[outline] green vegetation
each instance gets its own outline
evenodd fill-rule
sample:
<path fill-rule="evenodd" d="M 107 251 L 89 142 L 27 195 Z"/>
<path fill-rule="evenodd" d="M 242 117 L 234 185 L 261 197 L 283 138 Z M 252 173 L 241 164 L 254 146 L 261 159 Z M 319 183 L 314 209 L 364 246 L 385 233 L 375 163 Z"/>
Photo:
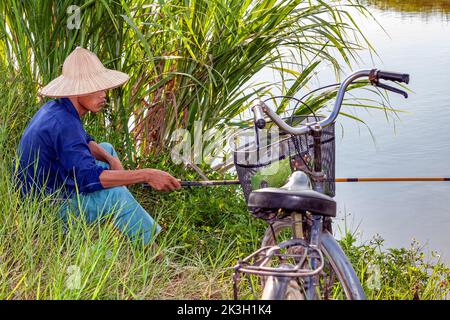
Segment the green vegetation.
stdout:
<path fill-rule="evenodd" d="M 235 187 L 196 188 L 186 189 L 176 193 L 162 195 L 158 193 L 145 191 L 137 187 L 132 189 L 145 208 L 159 219 L 164 231 L 158 238 L 159 245 L 165 256 L 162 262 L 155 259 L 150 251 L 134 246 L 109 223 L 98 225 L 87 225 L 83 219 L 74 219 L 65 232 L 57 216 L 57 209 L 47 198 L 40 202 L 33 199 L 21 200 L 11 187 L 6 174 L 2 170 L 1 179 L 0 198 L 2 210 L 0 216 L 0 299 L 227 299 L 232 299 L 232 267 L 237 261 L 257 248 L 265 227 L 263 222 L 252 217 L 247 211 L 241 192 Z M 382 250 L 382 241 L 378 240 L 362 245 L 357 245 L 355 236 L 347 232 L 340 241 L 362 280 L 368 297 L 372 299 L 442 299 L 450 290 L 450 269 L 439 261 L 428 262 L 418 248 Z M 244 280 L 240 288 L 240 297 L 244 299 L 254 299 Z M 160 159 L 151 165 L 166 168 L 167 160 Z M 378 268 L 380 279 L 374 278 L 374 267 Z M 182 169 L 173 167 L 169 171 L 174 172 Z M 81 277 L 75 278 L 78 270 Z M 186 178 L 195 178 L 193 174 Z"/>
<path fill-rule="evenodd" d="M 17 144 L 24 128 L 43 101 L 37 95 L 37 89 L 58 74 L 65 56 L 77 45 L 85 46 L 97 53 L 107 66 L 130 73 L 132 79 L 124 88 L 112 91 L 105 112 L 85 118 L 87 131 L 99 141 L 111 141 L 130 168 L 147 166 L 163 169 L 182 179 L 198 179 L 197 174 L 179 165 L 174 165 L 163 148 L 176 128 L 186 128 L 191 131 L 195 120 L 204 120 L 204 128 L 229 128 L 254 97 L 271 89 L 271 84 L 254 84 L 250 81 L 257 72 L 269 66 L 281 73 L 284 79 L 282 91 L 293 95 L 306 88 L 320 61 L 340 70 L 334 56 L 339 53 L 350 64 L 364 39 L 342 3 L 350 4 L 362 13 L 367 12 L 354 1 L 316 1 L 313 6 L 307 1 L 160 1 L 154 6 L 144 5 L 144 1 L 9 1 L 0 2 L 0 12 L 5 18 L 0 21 L 0 179 L 0 299 L 121 299 L 184 298 L 209 299 L 232 298 L 231 268 L 237 260 L 257 249 L 266 224 L 248 214 L 241 191 L 237 187 L 187 188 L 173 194 L 162 194 L 135 186 L 130 189 L 145 208 L 157 218 L 164 230 L 157 240 L 164 257 L 161 261 L 156 260 L 152 252 L 132 244 L 108 223 L 89 225 L 81 218 L 74 217 L 66 230 L 58 218 L 57 207 L 48 196 L 22 199 L 11 184 L 10 174 Z M 417 248 L 382 251 L 380 241 L 357 246 L 353 234 L 344 232 L 342 242 L 365 286 L 369 297 L 380 299 L 439 299 L 449 292 L 449 270 L 440 260 L 429 264 Z M 65 26 L 67 6 L 78 3 L 83 11 L 80 29 L 68 30 Z M 315 111 L 334 96 L 334 90 L 308 99 L 308 103 Z M 378 265 L 382 274 L 380 286 L 371 285 L 369 265 Z M 211 178 L 230 178 L 212 171 L 206 164 L 201 164 Z M 242 298 L 253 298 L 245 286 L 241 288 Z M 294 56 L 281 51 L 281 47 L 296 50 Z M 135 130 L 129 130 L 129 120 L 135 120 Z M 284 63 L 289 60 L 294 67 L 290 69 Z M 279 112 L 287 106 L 280 102 Z"/>
<path fill-rule="evenodd" d="M 401 299 L 412 299 L 423 300 L 448 299 L 450 291 L 450 269 L 441 259 L 438 253 L 432 251 L 432 258 L 427 258 L 422 248 L 417 241 L 413 241 L 409 248 L 391 248 L 387 249 L 383 246 L 384 240 L 378 236 L 366 243 L 358 245 L 355 233 L 346 231 L 341 239 L 340 243 L 362 281 L 368 299 Z"/>
<path fill-rule="evenodd" d="M 432 12 L 439 12 L 446 13 L 450 12 L 450 0 L 410 0 L 406 1 L 400 0 L 365 0 L 369 3 L 378 7 L 382 9 L 393 9 L 400 12 L 419 12 L 423 13 Z"/>
<path fill-rule="evenodd" d="M 0 62 L 11 75 L 19 73 L 32 84 L 30 88 L 35 91 L 59 74 L 65 57 L 78 45 L 93 50 L 109 68 L 117 69 L 132 75 L 126 86 L 111 92 L 106 110 L 101 114 L 86 119 L 87 130 L 94 136 L 104 138 L 120 148 L 127 164 L 134 168 L 141 159 L 158 152 L 170 144 L 171 138 L 176 129 L 186 129 L 193 135 L 195 121 L 202 121 L 202 130 L 223 129 L 233 124 L 256 96 L 270 94 L 270 90 L 276 87 L 288 95 L 293 95 L 306 88 L 308 82 L 325 63 L 338 72 L 340 68 L 337 57 L 341 56 L 348 65 L 357 55 L 356 50 L 369 46 L 351 17 L 350 9 L 367 15 L 367 11 L 354 0 L 312 1 L 296 0 L 278 1 L 256 0 L 251 1 L 231 0 L 159 1 L 152 5 L 143 0 L 125 1 L 93 1 L 75 0 L 52 1 L 44 0 L 28 1 L 9 0 L 0 2 L 0 12 L 5 18 L 0 21 Z M 270 68 L 284 80 L 278 84 L 257 81 L 254 77 L 260 71 Z M 75 13 L 67 10 L 73 5 L 78 5 L 81 13 L 79 29 L 65 27 Z M 310 102 L 312 108 L 316 110 L 327 100 L 322 97 Z M 33 99 L 27 105 L 28 109 L 43 102 Z M 279 112 L 287 106 L 282 102 Z M 215 142 L 205 140 L 204 145 Z"/>

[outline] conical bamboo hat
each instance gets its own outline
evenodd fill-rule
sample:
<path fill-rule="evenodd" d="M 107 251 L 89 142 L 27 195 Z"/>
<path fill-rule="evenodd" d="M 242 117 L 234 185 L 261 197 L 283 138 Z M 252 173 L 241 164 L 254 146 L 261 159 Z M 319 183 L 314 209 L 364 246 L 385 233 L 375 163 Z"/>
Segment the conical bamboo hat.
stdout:
<path fill-rule="evenodd" d="M 89 50 L 78 47 L 65 59 L 63 66 L 62 75 L 53 80 L 39 91 L 41 95 L 57 98 L 75 96 L 80 96 L 117 87 L 125 83 L 130 78 L 127 74 L 118 71 L 105 68 L 97 56 Z"/>

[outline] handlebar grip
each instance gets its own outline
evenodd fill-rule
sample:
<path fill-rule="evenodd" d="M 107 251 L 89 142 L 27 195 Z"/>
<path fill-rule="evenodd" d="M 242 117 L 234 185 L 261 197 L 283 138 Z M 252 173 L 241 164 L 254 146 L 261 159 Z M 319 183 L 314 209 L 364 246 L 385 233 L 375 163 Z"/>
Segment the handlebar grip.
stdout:
<path fill-rule="evenodd" d="M 405 74 L 393 72 L 383 71 L 381 71 L 381 70 L 377 72 L 377 75 L 378 79 L 382 79 L 386 80 L 402 82 L 408 84 L 409 82 L 410 77 L 409 74 Z"/>
<path fill-rule="evenodd" d="M 266 125 L 266 122 L 264 118 L 264 114 L 262 108 L 261 103 L 262 102 L 258 101 L 253 105 L 252 110 L 254 114 L 254 122 L 256 127 L 260 129 L 264 129 Z"/>

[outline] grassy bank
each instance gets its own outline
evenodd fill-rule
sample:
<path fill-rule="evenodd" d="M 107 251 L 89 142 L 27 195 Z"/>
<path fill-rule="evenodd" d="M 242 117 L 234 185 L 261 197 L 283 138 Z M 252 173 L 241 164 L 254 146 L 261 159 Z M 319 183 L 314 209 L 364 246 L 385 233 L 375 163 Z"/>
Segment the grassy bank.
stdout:
<path fill-rule="evenodd" d="M 232 299 L 232 273 L 230 269 L 237 261 L 257 248 L 265 226 L 263 222 L 255 219 L 248 212 L 238 187 L 192 188 L 169 194 L 162 194 L 135 186 L 131 189 L 143 206 L 157 218 L 164 230 L 157 240 L 164 257 L 162 261 L 155 259 L 153 252 L 132 244 L 107 221 L 101 224 L 88 225 L 83 219 L 74 217 L 66 230 L 58 218 L 57 207 L 47 197 L 40 201 L 30 198 L 22 201 L 11 185 L 6 170 L 2 170 L 0 184 L 0 299 Z M 358 246 L 354 234 L 347 232 L 341 236 L 341 244 L 349 256 L 359 276 L 370 299 L 442 299 L 450 290 L 450 269 L 438 260 L 427 261 L 423 253 L 417 245 L 400 249 L 383 249 L 382 240 L 378 239 Z M 184 178 L 195 178 L 195 175 L 169 165 L 169 171 Z M 240 289 L 242 299 L 254 299 L 246 283 Z M 161 158 L 147 165 L 155 167 L 168 167 L 167 159 Z M 2 165 L 6 165 L 11 161 L 2 155 Z"/>
<path fill-rule="evenodd" d="M 410 0 L 406 1 L 392 0 L 367 0 L 365 1 L 384 10 L 395 10 L 401 12 L 421 12 L 425 13 L 430 12 L 435 12 L 450 13 L 450 0 Z"/>

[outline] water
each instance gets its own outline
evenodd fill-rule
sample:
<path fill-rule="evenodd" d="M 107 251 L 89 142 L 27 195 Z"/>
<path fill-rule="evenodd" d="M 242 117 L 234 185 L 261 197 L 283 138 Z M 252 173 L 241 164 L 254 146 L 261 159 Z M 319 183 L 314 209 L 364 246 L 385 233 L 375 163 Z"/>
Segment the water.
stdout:
<path fill-rule="evenodd" d="M 358 108 L 342 110 L 354 114 L 366 121 L 376 141 L 367 128 L 348 118 L 339 117 L 337 126 L 336 177 L 450 177 L 450 0 L 437 1 L 417 0 L 405 1 L 383 0 L 372 0 L 370 10 L 387 34 L 372 20 L 364 20 L 354 16 L 381 58 L 373 57 L 367 52 L 360 53 L 362 61 L 353 69 L 369 69 L 374 67 L 390 71 L 406 72 L 411 75 L 410 89 L 414 91 L 407 100 L 397 94 L 389 94 L 392 106 L 409 112 L 399 114 L 400 120 L 388 122 L 383 112 Z M 444 260 L 450 262 L 450 182 L 420 182 L 406 183 L 393 182 L 389 183 L 337 183 L 338 214 L 337 226 L 342 229 L 346 225 L 353 231 L 358 231 L 362 240 L 369 240 L 378 233 L 385 240 L 385 247 L 409 247 L 414 239 L 425 245 L 424 251 L 430 254 L 434 250 L 442 254 Z M 336 82 L 331 67 L 323 65 L 318 80 L 311 88 Z M 270 70 L 263 70 L 256 78 L 260 80 L 272 79 L 275 83 L 282 80 Z M 360 90 L 353 93 L 359 97 L 378 98 L 374 95 L 369 96 Z M 344 74 L 351 73 L 347 69 Z"/>
<path fill-rule="evenodd" d="M 375 23 L 365 23 L 364 31 L 382 58 L 372 61 L 369 54 L 363 54 L 364 63 L 360 64 L 361 68 L 377 67 L 381 69 L 411 73 L 410 89 L 414 91 L 408 100 L 390 93 L 392 106 L 409 111 L 409 114 L 400 114 L 400 122 L 387 122 L 383 112 L 372 111 L 368 113 L 360 110 L 357 114 L 366 121 L 376 139 L 376 145 L 368 130 L 352 121 L 341 117 L 339 122 L 344 128 L 344 136 L 337 139 L 336 177 L 450 177 L 450 24 L 444 10 L 435 7 L 430 11 L 416 13 L 413 7 L 406 12 L 388 6 L 386 10 L 372 8 L 372 12 L 390 36 L 386 36 Z M 366 240 L 379 233 L 384 238 L 387 247 L 409 246 L 413 238 L 426 245 L 425 251 L 436 250 L 443 254 L 445 260 L 450 262 L 450 182 L 415 182 L 411 183 L 342 183 L 337 185 L 338 216 L 341 220 L 347 215 L 347 225 L 362 232 L 362 239 Z M 388 4 L 396 1 L 377 1 Z M 339 225 L 343 226 L 344 222 L 340 220 Z"/>

